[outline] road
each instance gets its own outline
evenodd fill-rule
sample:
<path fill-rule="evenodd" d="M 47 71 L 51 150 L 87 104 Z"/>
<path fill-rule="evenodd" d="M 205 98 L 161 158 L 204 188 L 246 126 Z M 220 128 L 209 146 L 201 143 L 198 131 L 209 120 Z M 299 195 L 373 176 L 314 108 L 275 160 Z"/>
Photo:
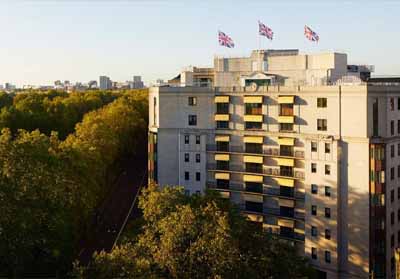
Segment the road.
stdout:
<path fill-rule="evenodd" d="M 119 176 L 111 194 L 108 196 L 99 210 L 97 216 L 93 216 L 92 224 L 90 231 L 91 236 L 81 240 L 78 258 L 81 264 L 86 265 L 91 261 L 94 251 L 103 251 L 110 252 L 118 235 L 131 208 L 133 202 L 141 187 L 147 184 L 147 156 L 143 154 L 139 156 L 126 161 L 124 170 Z M 130 214 L 129 218 L 134 218 L 140 215 L 136 200 L 136 204 Z"/>

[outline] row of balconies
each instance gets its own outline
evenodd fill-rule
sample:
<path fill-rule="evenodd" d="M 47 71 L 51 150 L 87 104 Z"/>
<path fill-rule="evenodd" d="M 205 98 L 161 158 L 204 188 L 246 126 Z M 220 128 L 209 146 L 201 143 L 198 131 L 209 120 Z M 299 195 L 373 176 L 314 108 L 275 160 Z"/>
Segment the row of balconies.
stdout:
<path fill-rule="evenodd" d="M 207 187 L 211 189 L 215 189 L 228 190 L 236 192 L 241 192 L 256 193 L 267 196 L 273 196 L 304 201 L 305 197 L 305 193 L 296 190 L 292 187 L 293 188 L 286 189 L 289 187 L 276 187 L 263 185 L 261 189 L 251 188 L 247 187 L 242 183 L 229 181 L 229 184 L 225 186 L 218 186 L 216 182 L 207 181 Z"/>
<path fill-rule="evenodd" d="M 291 151 L 286 150 L 282 150 L 279 148 L 269 148 L 255 149 L 251 149 L 240 146 L 232 146 L 230 145 L 226 148 L 221 148 L 216 145 L 206 145 L 206 150 L 210 152 L 219 152 L 238 153 L 242 153 L 257 154 L 274 156 L 291 157 L 292 157 L 300 159 L 304 159 L 304 151 L 297 150 Z"/>
<path fill-rule="evenodd" d="M 269 176 L 279 176 L 300 179 L 304 179 L 304 171 L 293 170 L 293 168 L 278 168 L 264 167 L 260 163 L 258 167 L 248 166 L 236 165 L 224 163 L 216 164 L 207 164 L 207 170 L 227 171 L 234 172 L 248 173 L 257 174 L 261 174 Z"/>
<path fill-rule="evenodd" d="M 294 208 L 286 208 L 282 207 L 276 208 L 270 208 L 266 207 L 261 204 L 260 204 L 259 208 L 258 206 L 249 206 L 246 204 L 240 204 L 239 207 L 241 211 L 256 214 L 267 215 L 278 217 L 283 217 L 292 220 L 297 220 L 304 221 L 305 219 L 305 215 L 304 210 L 298 211 Z"/>

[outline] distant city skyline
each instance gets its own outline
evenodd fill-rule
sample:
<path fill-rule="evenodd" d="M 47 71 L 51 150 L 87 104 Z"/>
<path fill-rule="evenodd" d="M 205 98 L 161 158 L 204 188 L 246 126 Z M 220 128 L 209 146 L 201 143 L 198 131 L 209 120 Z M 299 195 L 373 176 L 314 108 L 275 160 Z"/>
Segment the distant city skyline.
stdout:
<path fill-rule="evenodd" d="M 40 85 L 53 84 L 55 80 L 88 81 L 103 75 L 119 81 L 131 80 L 134 74 L 141 75 L 146 84 L 162 79 L 167 80 L 177 75 L 183 67 L 190 65 L 212 66 L 214 55 L 248 56 L 252 49 L 258 49 L 257 21 L 260 20 L 273 29 L 275 39 L 271 42 L 261 37 L 261 48 L 297 48 L 303 52 L 316 52 L 335 50 L 347 53 L 350 58 L 349 63 L 375 65 L 375 75 L 400 75 L 400 65 L 398 55 L 400 44 L 397 27 L 397 18 L 400 11 L 400 4 L 393 1 L 351 1 L 321 3 L 310 1 L 299 3 L 294 1 L 264 2 L 255 1 L 251 3 L 221 1 L 216 4 L 210 1 L 197 2 L 159 1 L 104 1 L 1 1 L 0 6 L 0 24 L 2 32 L 2 43 L 0 47 L 0 85 L 7 82 L 21 86 L 25 84 Z M 217 30 L 225 32 L 235 41 L 235 49 L 229 49 L 218 46 Z M 305 23 L 310 26 L 321 36 L 318 44 L 307 41 L 303 33 Z"/>

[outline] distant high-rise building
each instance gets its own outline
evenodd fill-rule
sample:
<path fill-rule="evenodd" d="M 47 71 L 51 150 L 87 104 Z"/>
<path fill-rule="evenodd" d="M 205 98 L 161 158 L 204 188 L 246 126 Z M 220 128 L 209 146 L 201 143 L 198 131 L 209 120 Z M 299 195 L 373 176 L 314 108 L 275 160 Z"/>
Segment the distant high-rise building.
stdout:
<path fill-rule="evenodd" d="M 99 81 L 100 86 L 98 87 L 102 90 L 107 90 L 112 88 L 112 82 L 109 77 L 105 76 L 100 76 Z"/>
<path fill-rule="evenodd" d="M 133 76 L 133 82 L 130 83 L 130 88 L 133 89 L 140 89 L 144 87 L 144 84 L 141 79 L 141 76 Z"/>
<path fill-rule="evenodd" d="M 15 90 L 16 88 L 16 86 L 10 83 L 5 83 L 4 88 L 7 92 L 8 91 Z"/>

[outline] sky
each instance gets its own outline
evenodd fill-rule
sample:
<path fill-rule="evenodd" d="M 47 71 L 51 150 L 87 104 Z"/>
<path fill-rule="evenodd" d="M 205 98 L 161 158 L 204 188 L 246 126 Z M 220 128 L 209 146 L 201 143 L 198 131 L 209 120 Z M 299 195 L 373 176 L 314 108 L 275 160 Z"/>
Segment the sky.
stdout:
<path fill-rule="evenodd" d="M 335 1 L 325 0 L 235 1 L 149 0 L 145 1 L 131 0 L 0 0 L 0 84 L 10 82 L 19 86 L 52 84 L 56 80 L 82 81 L 97 80 L 100 75 L 106 75 L 116 81 L 131 80 L 133 75 L 141 75 L 145 82 L 149 83 L 159 78 L 167 80 L 175 76 L 187 65 L 212 66 L 214 55 L 235 56 L 248 56 L 253 49 L 262 48 L 295 48 L 303 52 L 339 51 L 348 53 L 348 63 L 375 65 L 375 75 L 400 75 L 400 34 L 399 27 L 400 1 L 371 0 Z M 218 29 L 231 36 L 235 43 L 234 50 L 218 46 L 217 36 Z M 272 42 L 258 36 L 258 19 L 273 29 L 275 38 Z M 320 42 L 316 44 L 306 40 L 303 33 L 305 24 L 310 26 L 320 35 Z"/>

